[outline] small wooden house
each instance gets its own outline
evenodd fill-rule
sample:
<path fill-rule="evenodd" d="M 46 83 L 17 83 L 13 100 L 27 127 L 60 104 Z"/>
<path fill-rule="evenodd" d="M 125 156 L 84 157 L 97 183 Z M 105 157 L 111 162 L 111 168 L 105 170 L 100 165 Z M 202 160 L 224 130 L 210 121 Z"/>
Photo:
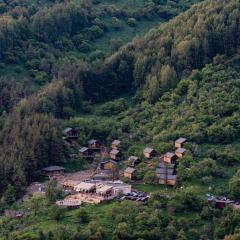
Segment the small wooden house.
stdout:
<path fill-rule="evenodd" d="M 100 149 L 101 145 L 99 141 L 94 139 L 92 139 L 88 141 L 88 148 L 91 149 Z"/>
<path fill-rule="evenodd" d="M 134 167 L 140 163 L 141 162 L 140 158 L 139 158 L 135 156 L 130 156 L 128 159 L 128 164 L 130 167 Z"/>
<path fill-rule="evenodd" d="M 115 161 L 111 160 L 108 160 L 100 162 L 99 167 L 100 170 L 108 170 L 115 171 L 117 168 L 117 163 Z"/>
<path fill-rule="evenodd" d="M 110 152 L 110 157 L 112 160 L 119 161 L 122 159 L 122 153 L 120 151 L 116 149 L 112 149 Z"/>
<path fill-rule="evenodd" d="M 172 164 L 173 162 L 174 164 L 177 159 L 177 157 L 174 153 L 168 152 L 164 155 L 164 162 Z"/>
<path fill-rule="evenodd" d="M 63 131 L 63 134 L 65 139 L 69 139 L 78 138 L 78 133 L 75 129 L 68 127 L 69 128 L 65 128 Z"/>
<path fill-rule="evenodd" d="M 159 179 L 162 174 L 167 175 L 174 175 L 175 170 L 172 168 L 167 169 L 169 168 L 157 168 L 156 170 L 156 174 Z"/>
<path fill-rule="evenodd" d="M 159 177 L 159 184 L 164 185 L 168 185 L 175 186 L 177 182 L 177 175 L 172 175 L 160 174 Z"/>
<path fill-rule="evenodd" d="M 60 166 L 50 166 L 42 169 L 42 174 L 49 177 L 55 177 L 60 176 L 64 174 L 65 168 Z"/>
<path fill-rule="evenodd" d="M 178 139 L 175 141 L 175 148 L 182 148 L 183 146 L 187 141 L 187 139 L 186 138 L 182 138 L 182 137 Z"/>
<path fill-rule="evenodd" d="M 118 149 L 120 147 L 121 141 L 117 140 L 114 140 L 111 144 L 111 148 L 114 149 Z"/>
<path fill-rule="evenodd" d="M 79 153 L 81 157 L 92 158 L 93 157 L 92 153 L 93 154 L 92 150 L 86 147 L 83 147 L 79 149 Z"/>
<path fill-rule="evenodd" d="M 156 151 L 154 149 L 147 147 L 146 149 L 145 147 L 143 154 L 144 152 L 144 156 L 148 159 L 150 159 L 156 156 Z"/>
<path fill-rule="evenodd" d="M 80 182 L 81 181 L 67 180 L 63 182 L 62 185 L 63 189 L 73 191 L 75 186 L 79 184 Z"/>
<path fill-rule="evenodd" d="M 124 172 L 124 177 L 131 179 L 134 179 L 136 176 L 136 169 L 131 167 L 127 167 Z"/>
<path fill-rule="evenodd" d="M 225 197 L 221 197 L 211 196 L 209 197 L 208 198 L 208 202 L 212 204 L 215 208 L 222 209 L 226 207 L 226 206 L 231 204 L 231 205 L 235 202 Z"/>
<path fill-rule="evenodd" d="M 182 158 L 184 155 L 186 151 L 186 149 L 182 148 L 177 148 L 175 152 L 175 153 L 178 158 Z"/>

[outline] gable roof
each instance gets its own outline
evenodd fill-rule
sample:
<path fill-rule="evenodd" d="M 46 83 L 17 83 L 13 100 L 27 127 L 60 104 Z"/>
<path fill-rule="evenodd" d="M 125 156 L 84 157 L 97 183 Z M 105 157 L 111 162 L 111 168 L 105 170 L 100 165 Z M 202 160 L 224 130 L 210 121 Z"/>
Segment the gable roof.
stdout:
<path fill-rule="evenodd" d="M 127 167 L 124 172 L 131 174 L 135 172 L 136 170 L 136 169 L 131 167 Z"/>
<path fill-rule="evenodd" d="M 69 128 L 65 128 L 63 131 L 63 133 L 67 133 L 73 130 L 72 128 L 68 127 Z"/>
<path fill-rule="evenodd" d="M 162 168 L 173 169 L 175 168 L 175 164 L 170 164 L 162 162 L 160 162 L 158 166 L 160 167 L 158 168 Z"/>
<path fill-rule="evenodd" d="M 105 164 L 110 162 L 116 165 L 118 163 L 112 160 L 103 160 L 105 161 L 101 161 L 100 164 Z"/>
<path fill-rule="evenodd" d="M 118 140 L 114 140 L 112 143 L 112 145 L 119 145 L 121 142 Z"/>
<path fill-rule="evenodd" d="M 183 154 L 186 150 L 187 149 L 181 148 L 177 148 L 175 152 L 178 153 Z"/>
<path fill-rule="evenodd" d="M 54 171 L 58 171 L 65 170 L 65 168 L 60 166 L 51 166 L 41 169 L 44 171 L 50 172 Z"/>
<path fill-rule="evenodd" d="M 98 141 L 94 139 L 90 139 L 88 142 L 88 144 L 93 144 L 97 142 L 98 142 Z"/>
<path fill-rule="evenodd" d="M 139 160 L 139 158 L 135 156 L 131 156 L 127 159 L 130 161 L 134 161 Z"/>
<path fill-rule="evenodd" d="M 174 171 L 174 169 L 159 168 L 156 168 L 156 173 L 158 174 L 162 174 L 167 175 L 165 174 L 169 175 L 172 175 Z"/>
<path fill-rule="evenodd" d="M 97 187 L 95 185 L 94 183 L 82 182 L 80 183 L 73 188 L 77 191 L 84 191 L 82 190 L 88 191 L 93 189 Z"/>
<path fill-rule="evenodd" d="M 168 158 L 172 158 L 177 155 L 175 155 L 175 154 L 171 152 L 168 152 L 163 156 Z"/>
<path fill-rule="evenodd" d="M 110 154 L 114 154 L 115 155 L 119 153 L 120 153 L 120 151 L 116 149 L 112 149 L 110 153 Z"/>
<path fill-rule="evenodd" d="M 178 139 L 174 142 L 180 144 L 181 144 L 187 141 L 187 139 L 186 138 L 182 138 L 182 137 Z"/>
<path fill-rule="evenodd" d="M 169 175 L 164 174 L 160 174 L 159 179 L 162 179 L 166 180 L 164 179 L 169 180 L 176 180 L 177 179 L 177 175 L 173 175 L 169 174 Z"/>
<path fill-rule="evenodd" d="M 87 147 L 83 147 L 79 149 L 79 152 L 83 153 L 89 150 L 88 149 Z"/>
<path fill-rule="evenodd" d="M 150 147 L 147 147 L 144 149 L 144 153 L 152 153 L 154 150 L 151 148 Z"/>

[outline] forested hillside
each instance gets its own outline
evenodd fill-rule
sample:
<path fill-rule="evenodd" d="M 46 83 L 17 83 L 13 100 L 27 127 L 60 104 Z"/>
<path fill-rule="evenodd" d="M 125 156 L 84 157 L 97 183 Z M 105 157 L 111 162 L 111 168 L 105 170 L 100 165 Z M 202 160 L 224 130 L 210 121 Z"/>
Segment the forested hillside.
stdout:
<path fill-rule="evenodd" d="M 145 0 L 137 1 L 130 0 L 107 1 L 37 1 L 22 0 L 24 1 L 0 1 L 0 72 L 1 76 L 0 87 L 1 96 L 0 101 L 1 105 L 0 112 L 5 110 L 8 111 L 22 98 L 30 95 L 38 90 L 42 86 L 50 82 L 57 76 L 60 69 L 67 64 L 73 64 L 77 62 L 81 59 L 94 64 L 100 63 L 109 55 L 117 50 L 122 45 L 138 35 L 143 35 L 146 31 L 162 22 L 166 21 L 191 6 L 195 1 L 191 0 L 174 2 L 170 1 L 149 1 Z"/>
<path fill-rule="evenodd" d="M 240 2 L 236 0 L 207 0 L 197 4 L 186 10 L 194 1 L 130 1 L 128 6 L 121 1 L 89 1 L 60 2 L 45 2 L 29 5 L 24 1 L 15 5 L 1 3 L 3 16 L 8 16 L 0 36 L 6 44 L 2 44 L 1 59 L 4 71 L 10 67 L 21 77 L 26 73 L 33 76 L 26 81 L 10 79 L 5 71 L 0 86 L 0 102 L 2 107 L 0 139 L 0 190 L 3 199 L 15 192 L 24 192 L 25 186 L 38 178 L 39 170 L 49 164 L 68 164 L 69 156 L 62 141 L 61 131 L 65 127 L 72 126 L 80 133 L 77 141 L 80 145 L 93 137 L 109 145 L 112 139 L 121 139 L 123 149 L 127 156 L 133 155 L 141 156 L 145 146 L 151 146 L 161 154 L 172 148 L 172 141 L 182 136 L 189 138 L 188 154 L 180 162 L 178 168 L 178 184 L 175 189 L 164 188 L 154 193 L 148 204 L 137 206 L 128 202 L 124 205 L 116 202 L 100 206 L 84 206 L 83 213 L 72 212 L 54 217 L 55 209 L 43 200 L 37 203 L 43 209 L 37 209 L 33 202 L 22 205 L 24 209 L 33 208 L 36 214 L 26 222 L 2 221 L 3 239 L 89 239 L 165 239 L 216 239 L 235 240 L 239 238 L 240 224 L 240 213 L 229 207 L 221 211 L 211 207 L 203 196 L 209 191 L 215 194 L 228 196 L 236 200 L 240 199 L 239 182 L 240 92 Z M 137 31 L 141 29 L 141 24 L 157 20 L 164 23 L 151 30 L 145 36 L 135 37 L 130 43 L 126 43 L 134 37 L 136 32 L 120 42 L 116 41 L 118 35 L 133 28 Z M 143 163 L 138 166 L 138 178 L 146 184 L 140 187 L 148 189 L 147 184 L 155 184 L 155 172 L 151 170 Z M 110 42 L 112 49 L 105 50 L 110 43 L 103 39 L 113 33 L 115 40 Z M 4 34 L 14 35 L 10 42 Z M 41 75 L 37 87 L 32 81 L 37 79 Z"/>

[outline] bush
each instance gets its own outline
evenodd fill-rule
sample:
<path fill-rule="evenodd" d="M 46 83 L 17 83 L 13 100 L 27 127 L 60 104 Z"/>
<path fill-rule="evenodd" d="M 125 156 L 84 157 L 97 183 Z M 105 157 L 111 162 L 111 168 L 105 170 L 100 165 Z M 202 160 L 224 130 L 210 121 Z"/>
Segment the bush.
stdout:
<path fill-rule="evenodd" d="M 78 223 L 88 223 L 90 221 L 90 217 L 87 212 L 86 210 L 82 209 L 81 209 L 77 212 L 76 217 L 77 224 Z"/>
<path fill-rule="evenodd" d="M 54 204 L 54 205 L 51 206 L 49 210 L 49 215 L 50 219 L 52 219 L 58 221 L 62 219 L 63 219 L 63 218 L 65 214 L 65 210 Z"/>
<path fill-rule="evenodd" d="M 230 179 L 229 186 L 229 190 L 231 194 L 234 199 L 239 200 L 240 198 L 240 170 L 238 170 L 238 172 Z"/>

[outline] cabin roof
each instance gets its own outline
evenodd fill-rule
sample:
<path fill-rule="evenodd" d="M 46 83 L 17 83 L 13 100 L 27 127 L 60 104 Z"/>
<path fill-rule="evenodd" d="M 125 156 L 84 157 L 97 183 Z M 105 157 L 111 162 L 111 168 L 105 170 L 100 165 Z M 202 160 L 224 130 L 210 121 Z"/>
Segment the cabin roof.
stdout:
<path fill-rule="evenodd" d="M 94 139 L 90 139 L 88 142 L 88 144 L 93 144 L 97 142 L 98 142 L 98 141 Z"/>
<path fill-rule="evenodd" d="M 140 159 L 136 156 L 130 156 L 128 159 L 128 160 L 133 161 L 139 160 Z"/>
<path fill-rule="evenodd" d="M 65 180 L 62 184 L 62 185 L 70 187 L 73 187 L 79 184 L 80 182 L 81 181 L 71 180 Z"/>
<path fill-rule="evenodd" d="M 83 190 L 87 191 L 91 190 L 95 188 L 95 184 L 93 183 L 86 182 L 82 182 L 80 183 L 74 187 L 76 190 L 80 189 L 78 190 Z"/>
<path fill-rule="evenodd" d="M 73 128 L 69 127 L 67 129 L 66 127 L 63 131 L 63 133 L 67 133 L 73 130 Z"/>
<path fill-rule="evenodd" d="M 159 168 L 156 168 L 156 173 L 159 174 L 165 174 L 172 175 L 174 171 L 174 169 Z"/>
<path fill-rule="evenodd" d="M 100 164 L 105 164 L 110 162 L 116 165 L 117 163 L 115 161 L 111 160 L 103 160 L 105 161 L 101 161 Z"/>
<path fill-rule="evenodd" d="M 131 174 L 135 172 L 136 170 L 136 169 L 131 167 L 127 167 L 124 172 Z"/>
<path fill-rule="evenodd" d="M 176 180 L 177 176 L 177 175 L 168 174 L 170 175 L 166 174 L 160 174 L 159 179 L 163 179 L 172 180 Z"/>
<path fill-rule="evenodd" d="M 162 168 L 173 169 L 175 168 L 175 164 L 169 164 L 162 162 L 160 162 L 158 166 L 160 167 L 158 168 Z"/>
<path fill-rule="evenodd" d="M 83 147 L 79 149 L 79 152 L 83 153 L 89 150 L 88 149 L 87 147 Z"/>
<path fill-rule="evenodd" d="M 186 142 L 188 140 L 185 138 L 181 137 L 174 142 L 176 143 L 181 144 Z"/>
<path fill-rule="evenodd" d="M 176 148 L 176 153 L 178 153 L 182 154 L 187 150 L 184 148 L 178 148 L 177 150 Z"/>
<path fill-rule="evenodd" d="M 114 140 L 112 143 L 112 145 L 119 145 L 121 143 L 120 140 Z"/>
<path fill-rule="evenodd" d="M 120 153 L 120 151 L 116 149 L 112 149 L 110 153 L 111 154 L 118 155 L 116 154 Z"/>
<path fill-rule="evenodd" d="M 154 150 L 152 148 L 148 147 L 147 146 L 144 150 L 145 153 L 152 153 Z"/>
<path fill-rule="evenodd" d="M 60 166 L 51 166 L 41 169 L 44 171 L 50 172 L 54 171 L 58 171 L 65 170 L 65 168 Z"/>
<path fill-rule="evenodd" d="M 96 193 L 103 193 L 103 194 L 107 192 L 113 188 L 113 187 L 109 185 L 103 185 L 105 184 L 101 185 L 98 185 L 96 189 Z"/>
<path fill-rule="evenodd" d="M 167 152 L 164 156 L 168 158 L 172 158 L 176 155 L 175 154 L 171 152 Z"/>

